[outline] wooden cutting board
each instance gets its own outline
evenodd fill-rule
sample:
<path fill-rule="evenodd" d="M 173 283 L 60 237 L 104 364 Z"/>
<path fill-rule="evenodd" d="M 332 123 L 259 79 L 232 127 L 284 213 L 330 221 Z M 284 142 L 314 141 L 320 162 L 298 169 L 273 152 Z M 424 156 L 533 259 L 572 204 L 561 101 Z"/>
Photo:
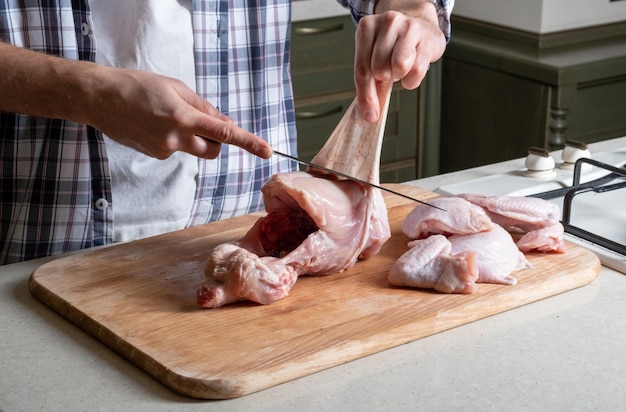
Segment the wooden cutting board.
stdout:
<path fill-rule="evenodd" d="M 407 238 L 401 233 L 401 221 L 416 205 L 394 195 L 385 195 L 393 234 L 378 255 L 341 273 L 323 277 L 301 277 L 287 298 L 267 306 L 245 302 L 210 310 L 197 308 L 195 296 L 196 287 L 204 278 L 203 269 L 211 248 L 220 243 L 240 238 L 261 214 L 256 214 L 200 226 L 146 239 L 99 249 L 58 259 L 41 266 L 32 274 L 29 284 L 34 295 L 57 312 L 99 339 L 173 390 L 187 396 L 212 399 L 238 397 L 513 308 L 590 283 L 599 273 L 600 261 L 592 252 L 568 242 L 569 253 L 559 255 L 529 254 L 528 258 L 536 269 L 516 272 L 519 283 L 515 286 L 479 284 L 478 292 L 468 295 L 447 295 L 429 291 L 391 287 L 387 281 L 387 273 L 393 263 L 407 248 Z M 395 189 L 425 200 L 437 195 L 408 185 L 390 185 Z"/>

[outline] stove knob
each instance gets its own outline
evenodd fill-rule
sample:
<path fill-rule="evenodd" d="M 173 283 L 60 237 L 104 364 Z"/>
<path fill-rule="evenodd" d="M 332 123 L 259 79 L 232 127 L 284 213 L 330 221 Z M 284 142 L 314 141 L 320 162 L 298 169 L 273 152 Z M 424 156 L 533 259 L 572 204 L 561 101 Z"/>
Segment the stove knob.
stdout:
<path fill-rule="evenodd" d="M 555 163 L 549 151 L 543 148 L 537 147 L 532 147 L 528 149 L 528 155 L 525 161 L 525 166 L 527 169 L 525 173 L 527 176 L 538 177 L 555 174 Z"/>
<path fill-rule="evenodd" d="M 563 169 L 572 169 L 577 160 L 581 158 L 590 158 L 591 156 L 587 143 L 569 139 L 565 142 L 565 146 L 562 152 L 561 159 L 562 157 L 562 162 L 560 166 Z M 582 167 L 589 166 L 585 164 Z"/>

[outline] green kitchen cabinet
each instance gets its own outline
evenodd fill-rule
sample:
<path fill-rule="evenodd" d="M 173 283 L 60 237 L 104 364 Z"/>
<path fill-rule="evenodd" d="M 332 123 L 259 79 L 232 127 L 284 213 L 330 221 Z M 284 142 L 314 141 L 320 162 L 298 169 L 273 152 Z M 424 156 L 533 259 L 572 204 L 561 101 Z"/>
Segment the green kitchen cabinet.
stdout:
<path fill-rule="evenodd" d="M 441 87 L 441 121 L 440 172 L 447 172 L 525 156 L 530 146 L 537 146 L 552 150 L 562 148 L 566 139 L 574 139 L 590 143 L 626 135 L 626 22 L 541 35 L 529 33 L 458 17 L 452 20 L 453 34 L 443 59 Z"/>
<path fill-rule="evenodd" d="M 295 102 L 299 156 L 308 161 L 319 151 L 338 123 L 356 95 L 353 78 L 354 44 L 355 27 L 350 15 L 336 17 L 294 22 L 292 29 L 291 53 L 292 57 L 292 74 Z M 392 94 L 381 155 L 381 182 L 400 182 L 438 173 L 439 101 L 438 85 L 440 77 L 440 65 L 433 65 L 427 78 L 417 90 L 410 91 L 404 90 L 397 83 Z"/>

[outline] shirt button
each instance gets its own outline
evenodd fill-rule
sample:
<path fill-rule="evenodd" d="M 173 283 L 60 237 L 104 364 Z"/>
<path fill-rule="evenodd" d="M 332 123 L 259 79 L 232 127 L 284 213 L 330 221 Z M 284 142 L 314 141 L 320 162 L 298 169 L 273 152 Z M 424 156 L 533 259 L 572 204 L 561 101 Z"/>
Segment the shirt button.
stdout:
<path fill-rule="evenodd" d="M 95 201 L 95 207 L 99 210 L 105 210 L 108 206 L 108 202 L 106 199 L 102 198 L 99 199 Z"/>
<path fill-rule="evenodd" d="M 90 27 L 88 23 L 82 23 L 81 26 L 81 33 L 86 36 L 87 35 L 90 33 Z"/>

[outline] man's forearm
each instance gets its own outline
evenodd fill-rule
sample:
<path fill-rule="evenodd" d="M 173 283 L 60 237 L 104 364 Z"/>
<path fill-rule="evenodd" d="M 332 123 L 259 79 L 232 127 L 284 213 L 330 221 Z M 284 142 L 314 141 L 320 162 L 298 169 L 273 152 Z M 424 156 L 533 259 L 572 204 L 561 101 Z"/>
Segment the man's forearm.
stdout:
<path fill-rule="evenodd" d="M 0 42 L 0 98 L 0 111 L 12 112 L 37 116 L 53 118 L 60 118 L 82 122 L 86 120 L 84 107 L 85 101 L 81 96 L 89 82 L 93 82 L 92 72 L 97 66 L 92 63 L 69 60 L 24 49 L 5 43 Z"/>

